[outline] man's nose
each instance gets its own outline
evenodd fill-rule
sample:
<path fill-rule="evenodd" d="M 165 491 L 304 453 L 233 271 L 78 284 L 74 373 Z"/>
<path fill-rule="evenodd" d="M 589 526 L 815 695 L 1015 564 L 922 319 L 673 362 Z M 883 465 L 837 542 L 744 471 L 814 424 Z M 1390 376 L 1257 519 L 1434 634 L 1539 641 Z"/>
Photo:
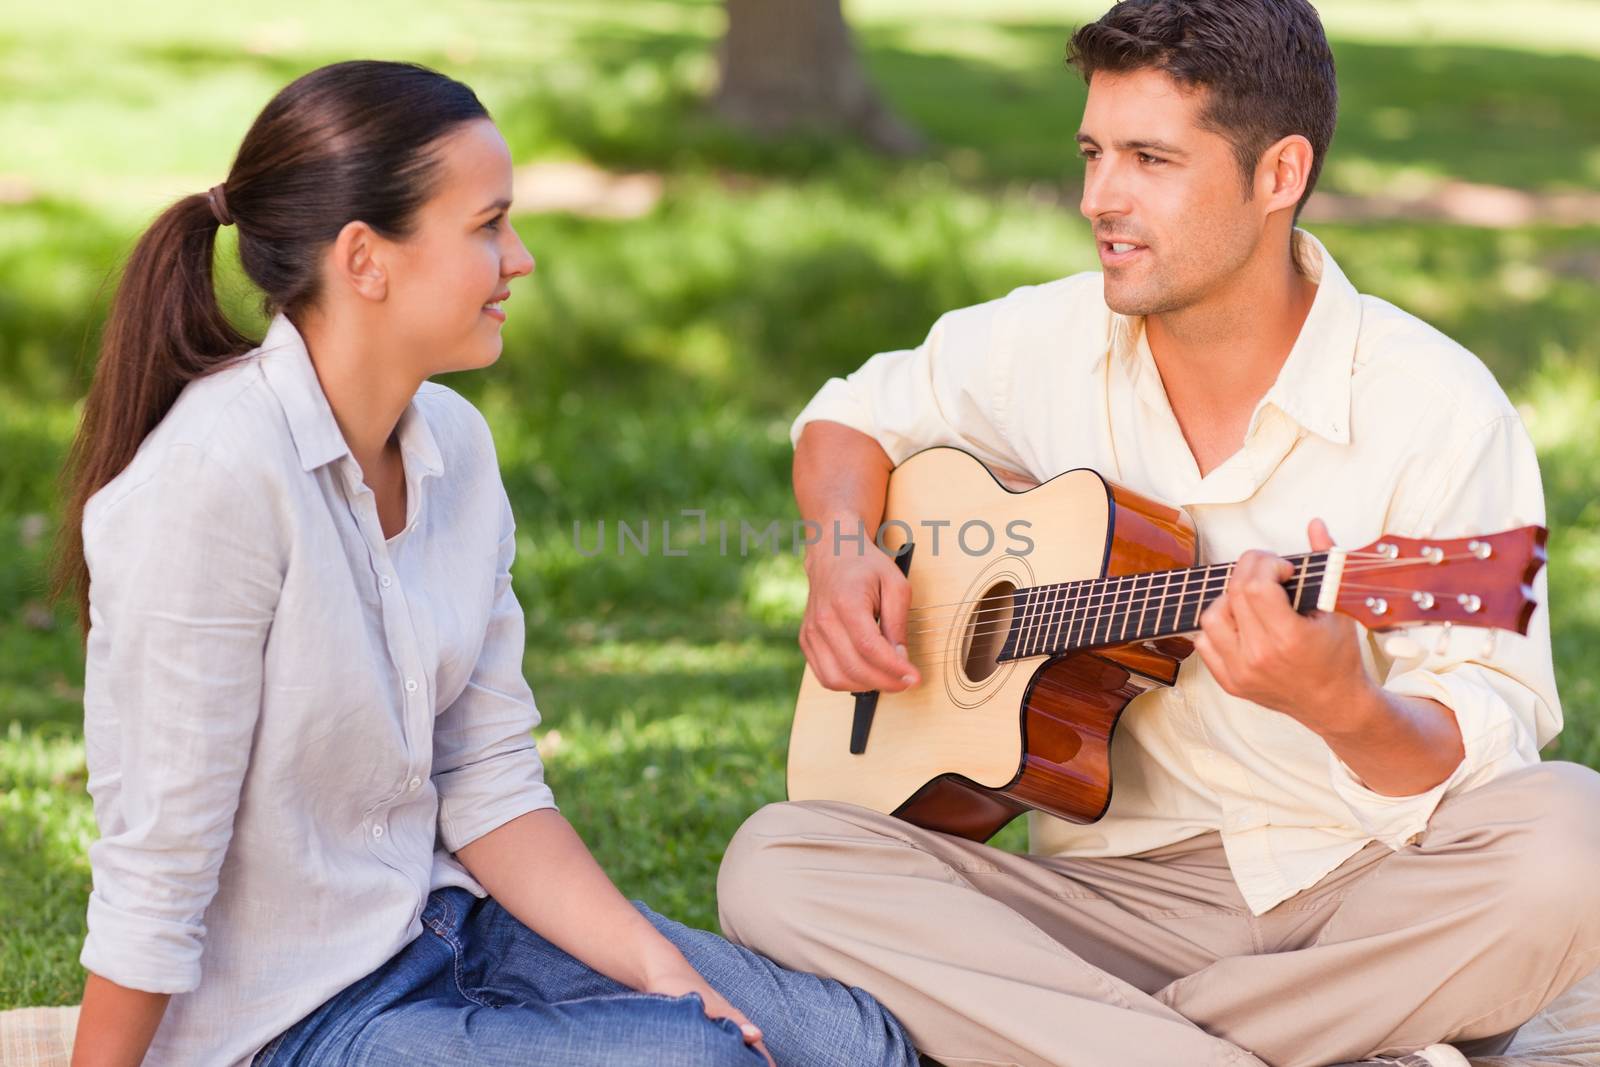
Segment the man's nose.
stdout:
<path fill-rule="evenodd" d="M 1104 215 L 1126 214 L 1128 207 L 1128 200 L 1118 165 L 1103 158 L 1086 169 L 1083 191 L 1080 201 L 1080 214 L 1092 221 Z"/>

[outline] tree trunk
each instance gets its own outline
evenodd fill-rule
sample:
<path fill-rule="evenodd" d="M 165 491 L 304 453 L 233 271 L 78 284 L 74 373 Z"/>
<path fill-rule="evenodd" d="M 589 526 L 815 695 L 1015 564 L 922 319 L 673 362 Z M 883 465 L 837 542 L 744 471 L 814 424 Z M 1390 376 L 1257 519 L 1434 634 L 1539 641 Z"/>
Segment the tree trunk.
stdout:
<path fill-rule="evenodd" d="M 841 10 L 841 0 L 727 0 L 728 27 L 720 51 L 720 83 L 712 105 L 718 114 L 730 122 L 761 133 L 778 133 L 805 128 L 848 131 L 879 150 L 899 156 L 922 150 L 922 138 L 888 109 L 866 77 Z"/>

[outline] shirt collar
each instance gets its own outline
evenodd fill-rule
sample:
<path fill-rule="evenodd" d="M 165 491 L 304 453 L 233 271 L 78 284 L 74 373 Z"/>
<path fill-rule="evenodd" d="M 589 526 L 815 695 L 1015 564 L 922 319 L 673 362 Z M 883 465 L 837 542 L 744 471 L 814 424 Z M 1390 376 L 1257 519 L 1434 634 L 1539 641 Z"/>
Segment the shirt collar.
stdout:
<path fill-rule="evenodd" d="M 301 333 L 283 312 L 275 314 L 260 348 L 260 367 L 283 409 L 303 470 L 311 471 L 351 454 L 322 388 Z M 414 396 L 400 417 L 397 427 L 402 456 L 422 474 L 435 475 L 442 473 L 442 462 L 436 439 Z"/>
<path fill-rule="evenodd" d="M 1258 404 L 1249 428 L 1252 433 L 1266 406 L 1270 403 L 1304 429 L 1337 444 L 1349 443 L 1351 384 L 1361 317 L 1360 296 L 1319 240 L 1303 229 L 1293 229 L 1293 247 L 1297 269 L 1318 286 L 1310 311 L 1272 387 Z M 1144 318 L 1112 312 L 1107 349 L 1126 362 L 1135 381 L 1157 378 L 1140 367 L 1141 358 Z"/>

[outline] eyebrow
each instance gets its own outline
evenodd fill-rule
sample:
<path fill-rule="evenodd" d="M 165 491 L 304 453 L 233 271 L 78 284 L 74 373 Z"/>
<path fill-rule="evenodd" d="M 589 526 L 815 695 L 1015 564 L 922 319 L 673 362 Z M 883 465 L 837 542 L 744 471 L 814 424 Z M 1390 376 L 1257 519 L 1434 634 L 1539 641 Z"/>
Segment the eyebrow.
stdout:
<path fill-rule="evenodd" d="M 1122 151 L 1149 151 L 1187 158 L 1189 153 L 1178 147 L 1156 139 L 1142 139 L 1138 140 L 1127 140 L 1114 142 L 1114 147 Z M 1087 144 L 1098 146 L 1098 142 L 1087 133 L 1079 132 L 1076 136 L 1076 143 Z"/>
<path fill-rule="evenodd" d="M 490 212 L 508 209 L 512 200 L 502 198 L 496 200 L 478 212 L 479 216 Z"/>

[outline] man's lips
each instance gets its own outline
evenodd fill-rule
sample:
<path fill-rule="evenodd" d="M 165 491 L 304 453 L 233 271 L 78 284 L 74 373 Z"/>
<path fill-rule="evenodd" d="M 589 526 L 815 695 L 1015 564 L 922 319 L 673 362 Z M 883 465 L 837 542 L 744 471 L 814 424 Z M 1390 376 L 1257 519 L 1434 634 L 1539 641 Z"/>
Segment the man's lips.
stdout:
<path fill-rule="evenodd" d="M 1098 250 L 1103 266 L 1120 266 L 1129 263 L 1147 251 L 1147 246 L 1140 243 L 1118 238 L 1100 238 L 1098 242 Z"/>

